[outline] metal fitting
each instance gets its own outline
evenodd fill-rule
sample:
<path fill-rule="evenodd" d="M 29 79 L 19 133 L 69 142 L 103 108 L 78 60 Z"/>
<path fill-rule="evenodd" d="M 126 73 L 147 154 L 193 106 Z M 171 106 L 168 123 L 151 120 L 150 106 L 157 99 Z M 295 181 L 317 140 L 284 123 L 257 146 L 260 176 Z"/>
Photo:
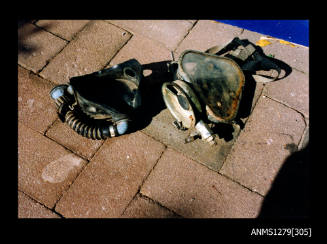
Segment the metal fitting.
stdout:
<path fill-rule="evenodd" d="M 207 142 L 211 145 L 215 145 L 217 143 L 214 140 L 214 135 L 212 131 L 211 130 L 208 125 L 201 120 L 195 125 L 195 128 L 200 135 L 202 140 L 206 141 Z"/>

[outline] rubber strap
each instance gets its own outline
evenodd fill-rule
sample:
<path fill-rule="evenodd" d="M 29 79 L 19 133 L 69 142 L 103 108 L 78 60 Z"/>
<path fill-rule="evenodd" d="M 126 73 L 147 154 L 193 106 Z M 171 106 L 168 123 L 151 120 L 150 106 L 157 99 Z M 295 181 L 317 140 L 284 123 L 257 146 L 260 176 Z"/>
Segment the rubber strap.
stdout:
<path fill-rule="evenodd" d="M 241 66 L 240 64 L 242 70 L 251 72 L 254 79 L 257 82 L 265 83 L 270 82 L 277 80 L 281 72 L 281 68 L 277 65 L 270 59 L 261 52 L 257 50 L 256 46 L 249 42 L 245 42 L 241 40 L 236 36 L 233 40 L 228 43 L 223 47 L 218 45 L 211 47 L 204 52 L 207 53 L 217 55 L 222 55 L 226 53 L 229 56 L 231 56 L 241 61 Z M 271 77 L 268 72 L 264 73 L 269 70 L 276 70 L 278 75 Z"/>

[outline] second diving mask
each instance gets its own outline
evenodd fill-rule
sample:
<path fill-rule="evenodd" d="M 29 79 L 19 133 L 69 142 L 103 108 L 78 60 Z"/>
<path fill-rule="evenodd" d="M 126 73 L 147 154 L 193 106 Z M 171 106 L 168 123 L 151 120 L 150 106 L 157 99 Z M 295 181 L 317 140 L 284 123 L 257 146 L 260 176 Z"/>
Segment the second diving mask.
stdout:
<path fill-rule="evenodd" d="M 245 82 L 245 76 L 243 71 L 250 72 L 256 82 L 269 82 L 277 79 L 281 70 L 272 60 L 268 58 L 253 44 L 245 40 L 241 40 L 236 37 L 228 44 L 224 48 L 214 47 L 203 52 L 192 50 L 185 50 L 180 56 L 178 60 L 170 63 L 170 71 L 173 75 L 173 82 L 167 82 L 162 85 L 162 93 L 164 101 L 171 114 L 175 118 L 174 125 L 180 130 L 193 129 L 184 142 L 189 142 L 194 140 L 195 136 L 200 136 L 204 140 L 211 144 L 215 144 L 214 135 L 209 125 L 220 123 L 225 123 L 230 124 L 235 122 L 239 107 Z M 257 75 L 257 71 L 263 71 L 265 70 L 275 70 L 279 74 L 271 79 L 266 76 Z"/>
<path fill-rule="evenodd" d="M 207 122 L 220 123 L 229 123 L 234 119 L 237 113 L 245 80 L 244 74 L 238 64 L 231 59 L 197 51 L 191 50 L 186 50 L 181 55 L 173 71 L 177 79 L 170 83 L 164 83 L 162 87 L 162 92 L 165 104 L 175 119 L 175 125 L 180 129 L 185 129 L 196 128 L 193 136 L 197 134 L 204 140 L 209 142 L 210 144 L 214 144 L 214 136 Z"/>

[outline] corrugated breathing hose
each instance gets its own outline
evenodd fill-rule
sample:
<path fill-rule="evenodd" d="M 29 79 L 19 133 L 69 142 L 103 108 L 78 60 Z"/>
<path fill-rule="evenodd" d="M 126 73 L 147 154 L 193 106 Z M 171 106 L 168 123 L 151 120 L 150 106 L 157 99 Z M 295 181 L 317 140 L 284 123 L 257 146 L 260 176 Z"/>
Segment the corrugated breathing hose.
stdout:
<path fill-rule="evenodd" d="M 78 106 L 74 106 L 75 101 L 74 96 L 67 91 L 69 86 L 64 84 L 65 85 L 59 85 L 53 88 L 50 92 L 51 97 L 55 102 L 57 106 L 58 110 L 58 115 L 62 122 L 66 123 L 76 132 L 80 135 L 95 140 L 103 140 L 109 137 L 113 137 L 124 134 L 128 128 L 128 119 L 121 120 L 115 123 L 105 120 L 99 120 L 93 119 L 87 116 Z"/>

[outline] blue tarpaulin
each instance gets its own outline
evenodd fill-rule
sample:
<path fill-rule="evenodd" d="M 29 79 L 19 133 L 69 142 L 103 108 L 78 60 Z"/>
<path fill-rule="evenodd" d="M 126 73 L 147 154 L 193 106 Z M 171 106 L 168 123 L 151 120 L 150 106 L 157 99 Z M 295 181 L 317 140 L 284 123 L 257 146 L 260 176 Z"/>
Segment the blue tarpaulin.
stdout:
<path fill-rule="evenodd" d="M 309 46 L 309 20 L 215 20 L 223 23 L 228 24 L 267 35 L 287 41 L 306 46 Z"/>

